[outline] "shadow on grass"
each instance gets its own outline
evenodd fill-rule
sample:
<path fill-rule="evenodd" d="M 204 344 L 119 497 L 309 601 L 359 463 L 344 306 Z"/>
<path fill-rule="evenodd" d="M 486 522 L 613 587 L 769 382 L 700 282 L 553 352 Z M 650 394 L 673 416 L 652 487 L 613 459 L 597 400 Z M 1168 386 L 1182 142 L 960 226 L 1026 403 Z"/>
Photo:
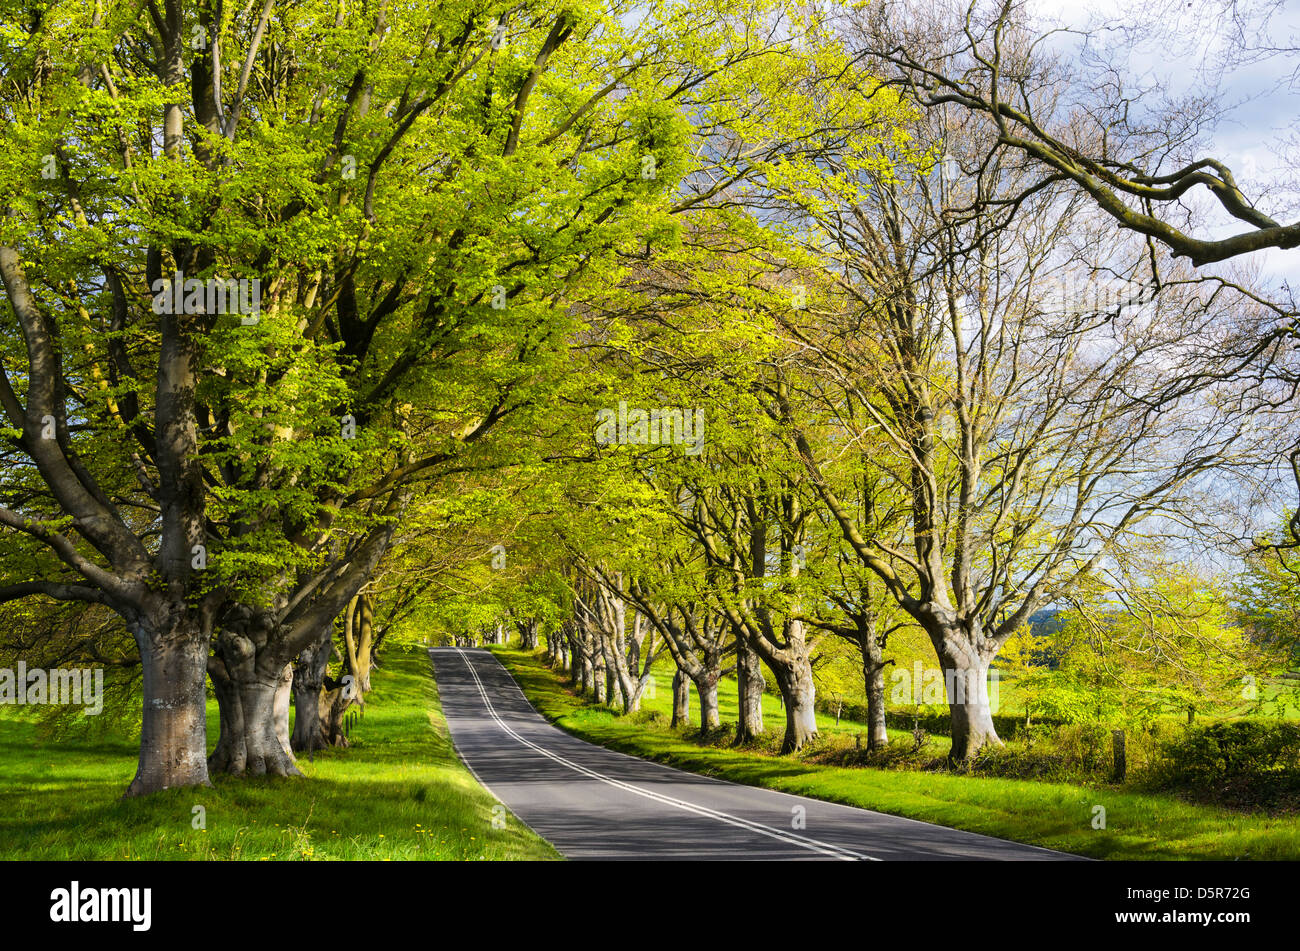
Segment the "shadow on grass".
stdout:
<path fill-rule="evenodd" d="M 554 859 L 555 851 L 509 816 L 503 829 L 492 828 L 494 800 L 458 761 L 447 735 L 425 652 L 388 655 L 349 749 L 331 749 L 298 758 L 305 779 L 213 777 L 213 786 L 168 790 L 138 800 L 120 798 L 135 771 L 136 750 L 118 738 L 99 743 L 46 741 L 37 736 L 34 724 L 8 719 L 0 720 L 0 788 L 6 804 L 0 815 L 0 859 L 454 859 Z"/>

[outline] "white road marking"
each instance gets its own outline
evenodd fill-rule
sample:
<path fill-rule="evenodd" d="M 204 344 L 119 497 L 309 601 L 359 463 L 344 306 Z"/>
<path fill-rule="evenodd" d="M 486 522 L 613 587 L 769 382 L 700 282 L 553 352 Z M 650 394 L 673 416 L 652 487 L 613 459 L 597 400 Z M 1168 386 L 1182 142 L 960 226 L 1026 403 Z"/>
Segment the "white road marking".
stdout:
<path fill-rule="evenodd" d="M 455 648 L 474 680 L 490 716 L 504 732 L 522 744 L 573 771 L 642 797 L 799 846 L 806 849 L 846 861 L 862 860 L 883 861 L 879 858 L 862 854 L 846 848 L 768 826 L 636 786 L 616 779 L 572 761 L 530 741 L 513 730 L 497 713 L 477 672 L 461 648 Z"/>

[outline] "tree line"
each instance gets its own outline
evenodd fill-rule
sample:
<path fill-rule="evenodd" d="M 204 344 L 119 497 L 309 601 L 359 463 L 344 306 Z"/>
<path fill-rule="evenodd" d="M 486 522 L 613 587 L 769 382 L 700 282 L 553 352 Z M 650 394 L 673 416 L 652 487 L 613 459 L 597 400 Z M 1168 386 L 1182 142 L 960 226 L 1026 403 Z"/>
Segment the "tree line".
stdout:
<path fill-rule="evenodd" d="M 1294 437 L 1258 421 L 1293 414 L 1295 302 L 1245 269 L 1206 269 L 1258 247 L 1292 248 L 1293 229 L 1252 208 L 1222 161 L 1182 161 L 1194 145 L 1161 126 L 1102 136 L 1103 122 L 1070 105 L 1080 82 L 1038 57 L 1033 25 L 1017 3 L 981 4 L 928 16 L 908 4 L 849 9 L 768 2 L 514 5 L 459 1 L 414 7 L 155 2 L 24 7 L 0 36 L 7 154 L 0 168 L 4 451 L 0 596 L 13 629 L 6 650 L 112 661 L 139 673 L 143 727 L 133 795 L 207 782 L 210 773 L 297 775 L 293 752 L 339 741 L 341 711 L 364 698 L 373 661 L 389 632 L 431 617 L 460 634 L 510 623 L 531 644 L 541 635 L 595 694 L 634 710 L 656 658 L 672 657 L 682 715 L 689 681 L 707 726 L 717 721 L 717 681 L 733 671 L 741 688 L 741 736 L 760 733 L 764 668 L 783 697 L 788 752 L 815 736 L 813 652 L 822 638 L 844 638 L 860 651 L 874 743 L 885 742 L 883 685 L 891 636 L 919 629 L 963 699 L 950 703 L 956 759 L 998 740 L 982 690 L 991 661 L 1034 612 L 1094 583 L 1115 587 L 1151 532 L 1198 538 L 1239 528 L 1220 511 L 1292 472 Z M 1214 243 L 1158 211 L 1200 186 L 1251 232 Z M 258 289 L 257 308 L 221 306 L 218 290 L 239 279 Z M 222 716 L 215 752 L 208 757 L 204 707 L 209 679 Z"/>

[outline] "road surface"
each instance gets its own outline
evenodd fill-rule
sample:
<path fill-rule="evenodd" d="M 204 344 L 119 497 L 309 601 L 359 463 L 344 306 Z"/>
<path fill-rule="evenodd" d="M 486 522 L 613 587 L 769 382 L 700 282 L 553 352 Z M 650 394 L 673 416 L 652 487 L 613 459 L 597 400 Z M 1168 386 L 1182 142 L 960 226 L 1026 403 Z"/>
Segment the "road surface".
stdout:
<path fill-rule="evenodd" d="M 1061 860 L 1077 856 L 865 810 L 704 777 L 610 751 L 578 739 L 550 724 L 533 708 L 508 672 L 490 652 L 477 649 L 431 648 L 441 704 L 457 751 L 474 774 L 511 812 L 570 859 L 674 860 L 805 859 L 864 861 L 889 860 Z"/>

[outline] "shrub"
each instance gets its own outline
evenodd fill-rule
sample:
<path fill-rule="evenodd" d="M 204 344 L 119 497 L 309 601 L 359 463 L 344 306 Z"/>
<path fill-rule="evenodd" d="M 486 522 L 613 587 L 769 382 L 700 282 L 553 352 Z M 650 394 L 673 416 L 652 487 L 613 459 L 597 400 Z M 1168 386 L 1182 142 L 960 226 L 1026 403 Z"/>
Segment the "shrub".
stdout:
<path fill-rule="evenodd" d="M 1231 721 L 1221 721 L 1187 728 L 1180 737 L 1166 744 L 1165 750 L 1174 772 L 1190 778 L 1214 780 L 1258 774 L 1300 767 L 1300 724 L 1283 721 L 1244 719 Z"/>
<path fill-rule="evenodd" d="M 1056 729 L 1053 744 L 1057 753 L 1067 762 L 1088 773 L 1108 773 L 1113 766 L 1112 731 L 1096 722 L 1060 726 Z"/>
<path fill-rule="evenodd" d="M 896 739 L 876 750 L 856 752 L 856 765 L 860 765 L 885 769 L 917 769 L 929 766 L 935 758 L 933 750 L 927 748 L 925 741 L 917 745 L 913 736 L 905 739 Z"/>
<path fill-rule="evenodd" d="M 914 722 L 932 736 L 949 736 L 951 732 L 951 720 L 949 711 L 945 708 L 923 707 L 919 714 L 906 710 L 889 710 L 886 714 L 887 726 L 891 729 L 912 730 Z M 1016 714 L 996 713 L 992 717 L 996 732 L 1003 741 L 1018 738 L 1025 729 L 1023 715 Z M 1059 721 L 1044 717 L 1033 719 L 1034 726 L 1055 726 Z M 850 705 L 845 706 L 845 716 L 849 717 Z"/>
<path fill-rule="evenodd" d="M 1027 750 L 1031 750 L 1036 747 L 1041 747 L 1049 746 L 1055 733 L 1055 728 L 1049 725 L 1036 722 L 1027 727 L 1022 726 L 1017 736 L 1024 744 Z"/>
<path fill-rule="evenodd" d="M 988 748 L 981 751 L 978 757 L 970 767 L 970 771 L 975 774 L 994 777 L 1051 781 L 1066 781 L 1073 778 L 1069 763 L 1061 754 L 1036 749 L 1022 751 L 1006 748 Z"/>

